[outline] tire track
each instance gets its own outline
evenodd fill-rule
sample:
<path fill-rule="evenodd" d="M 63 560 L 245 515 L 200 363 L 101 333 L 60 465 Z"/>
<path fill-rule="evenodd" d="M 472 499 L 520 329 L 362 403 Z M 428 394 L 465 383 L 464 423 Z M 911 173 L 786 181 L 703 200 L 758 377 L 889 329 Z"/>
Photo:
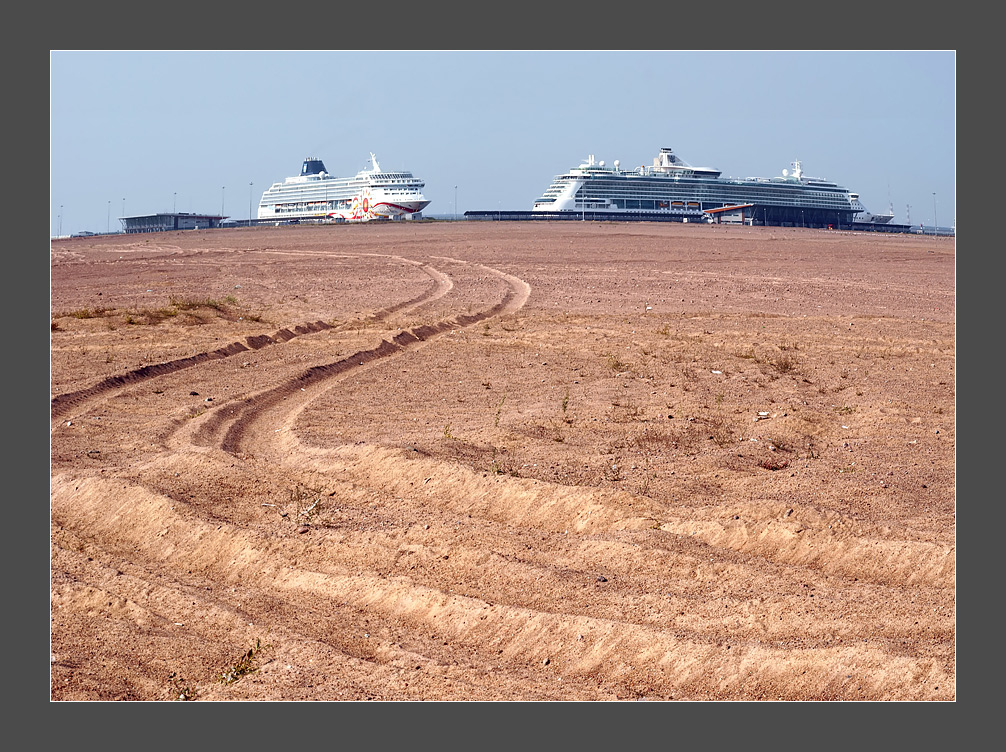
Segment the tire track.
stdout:
<path fill-rule="evenodd" d="M 247 449 L 245 439 L 254 423 L 259 420 L 264 412 L 280 404 L 290 396 L 369 364 L 402 353 L 407 349 L 428 341 L 448 331 L 471 326 L 484 320 L 518 310 L 525 304 L 530 294 L 530 286 L 518 278 L 482 265 L 482 269 L 503 279 L 508 287 L 501 301 L 483 311 L 467 314 L 402 331 L 390 340 L 384 339 L 376 347 L 360 351 L 331 363 L 312 367 L 282 384 L 241 401 L 221 407 L 200 426 L 194 437 L 199 444 L 218 444 L 225 452 L 236 455 Z M 289 412 L 302 408 L 288 403 L 284 408 Z"/>
<path fill-rule="evenodd" d="M 324 321 L 318 320 L 287 328 L 282 328 L 270 334 L 252 335 L 214 350 L 161 363 L 142 366 L 124 373 L 108 377 L 90 387 L 54 396 L 50 404 L 50 420 L 58 420 L 80 405 L 108 394 L 150 379 L 171 374 L 206 363 L 231 357 L 241 353 L 287 342 L 297 337 L 335 328 Z M 392 256 L 388 258 L 416 265 L 432 279 L 431 285 L 420 294 L 410 299 L 380 309 L 364 321 L 382 322 L 392 314 L 420 306 L 442 297 L 452 289 L 453 284 L 447 276 L 426 264 Z"/>

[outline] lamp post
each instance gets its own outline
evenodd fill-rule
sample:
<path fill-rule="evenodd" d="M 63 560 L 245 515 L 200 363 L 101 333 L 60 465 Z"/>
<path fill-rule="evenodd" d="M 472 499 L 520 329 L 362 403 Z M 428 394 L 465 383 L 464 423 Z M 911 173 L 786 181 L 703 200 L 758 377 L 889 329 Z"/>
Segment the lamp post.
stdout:
<path fill-rule="evenodd" d="M 937 219 L 937 213 L 936 194 L 937 193 L 933 192 L 934 208 L 934 238 L 937 233 L 938 224 Z"/>
<path fill-rule="evenodd" d="M 110 230 L 110 200 L 108 200 L 107 210 L 106 217 L 106 234 L 109 234 Z"/>
<path fill-rule="evenodd" d="M 251 226 L 252 214 L 252 198 L 253 182 L 249 182 L 249 213 L 248 211 L 249 226 Z"/>
<path fill-rule="evenodd" d="M 60 205 L 60 211 L 58 217 L 58 229 L 57 236 L 60 237 L 62 236 L 62 227 L 63 209 L 63 205 Z"/>
<path fill-rule="evenodd" d="M 177 213 L 177 192 L 173 192 L 173 213 Z"/>
<path fill-rule="evenodd" d="M 458 186 L 456 184 L 455 187 L 455 191 L 454 214 L 454 218 L 456 222 L 458 215 L 457 194 L 457 190 Z"/>
<path fill-rule="evenodd" d="M 224 213 L 224 208 L 225 204 L 224 200 L 225 192 L 225 186 L 223 186 L 221 190 L 222 190 L 221 209 L 221 215 L 225 214 Z"/>

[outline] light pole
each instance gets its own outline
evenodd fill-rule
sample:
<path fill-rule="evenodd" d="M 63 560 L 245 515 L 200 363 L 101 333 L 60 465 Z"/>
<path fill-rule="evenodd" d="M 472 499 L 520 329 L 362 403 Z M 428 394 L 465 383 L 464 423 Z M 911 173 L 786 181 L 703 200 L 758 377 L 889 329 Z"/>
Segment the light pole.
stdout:
<path fill-rule="evenodd" d="M 107 210 L 106 217 L 106 234 L 109 234 L 110 230 L 110 200 L 108 200 Z"/>
<path fill-rule="evenodd" d="M 457 220 L 458 216 L 457 193 L 458 186 L 456 184 L 455 186 L 455 192 L 454 213 L 454 217 L 455 221 Z"/>
<path fill-rule="evenodd" d="M 173 213 L 177 213 L 177 192 L 173 192 Z"/>
<path fill-rule="evenodd" d="M 224 200 L 225 192 L 225 186 L 223 186 L 221 190 L 222 190 L 221 209 L 221 215 L 225 214 L 224 213 L 224 208 L 225 204 Z"/>
<path fill-rule="evenodd" d="M 249 226 L 251 226 L 252 214 L 252 203 L 253 199 L 252 198 L 253 182 L 249 182 L 249 210 L 248 214 L 249 222 Z"/>
<path fill-rule="evenodd" d="M 933 192 L 934 208 L 934 237 L 937 233 L 938 224 L 937 219 L 937 213 L 936 194 L 937 193 Z"/>
<path fill-rule="evenodd" d="M 63 209 L 63 205 L 60 205 L 60 210 L 58 218 L 58 229 L 57 236 L 60 237 L 62 236 L 62 227 Z"/>

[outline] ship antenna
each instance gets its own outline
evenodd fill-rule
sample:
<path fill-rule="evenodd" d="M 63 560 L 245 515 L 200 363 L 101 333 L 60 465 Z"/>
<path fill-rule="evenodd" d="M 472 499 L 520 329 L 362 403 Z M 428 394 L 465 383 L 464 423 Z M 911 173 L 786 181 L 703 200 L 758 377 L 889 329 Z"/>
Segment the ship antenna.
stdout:
<path fill-rule="evenodd" d="M 371 152 L 370 154 L 371 156 L 373 167 L 375 172 L 380 172 L 380 168 L 377 160 L 375 154 Z"/>

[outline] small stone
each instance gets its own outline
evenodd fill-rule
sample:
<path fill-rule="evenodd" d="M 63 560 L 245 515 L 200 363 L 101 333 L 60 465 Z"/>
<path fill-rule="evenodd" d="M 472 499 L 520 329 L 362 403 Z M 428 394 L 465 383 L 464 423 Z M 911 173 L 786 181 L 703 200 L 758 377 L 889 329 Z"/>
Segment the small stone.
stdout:
<path fill-rule="evenodd" d="M 550 659 L 546 657 L 542 662 L 542 665 L 549 665 L 550 661 Z"/>
<path fill-rule="evenodd" d="M 310 529 L 308 525 L 303 525 L 298 528 L 297 532 L 300 534 L 307 533 Z"/>
<path fill-rule="evenodd" d="M 607 582 L 607 578 L 602 575 L 599 575 L 596 579 L 597 582 Z"/>

